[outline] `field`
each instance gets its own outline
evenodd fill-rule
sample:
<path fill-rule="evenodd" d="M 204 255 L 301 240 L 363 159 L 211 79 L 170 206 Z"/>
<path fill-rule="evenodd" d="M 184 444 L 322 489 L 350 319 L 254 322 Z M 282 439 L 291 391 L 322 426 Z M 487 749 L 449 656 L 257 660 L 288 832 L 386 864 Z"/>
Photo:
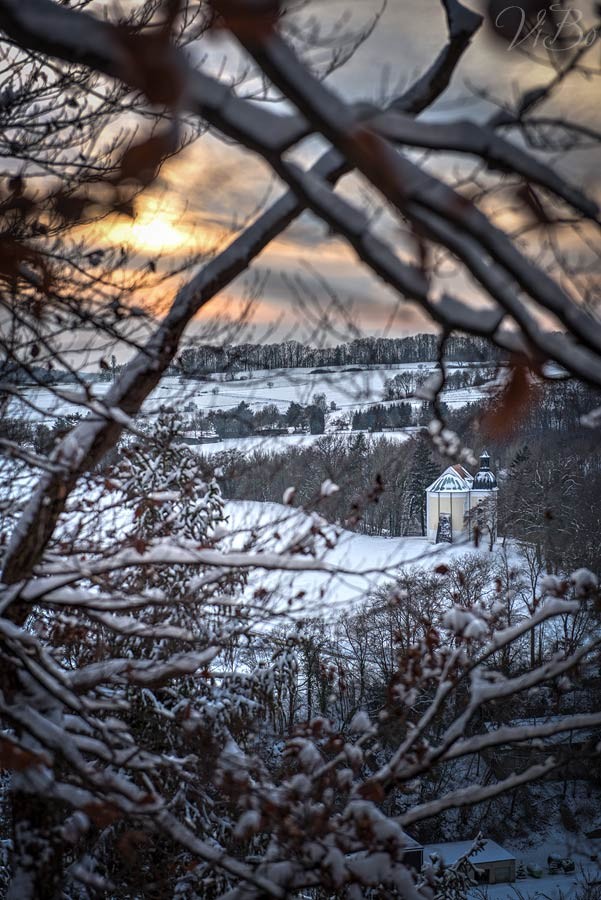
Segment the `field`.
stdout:
<path fill-rule="evenodd" d="M 325 394 L 328 409 L 325 427 L 326 433 L 335 431 L 342 436 L 351 434 L 351 420 L 354 412 L 377 404 L 388 405 L 383 399 L 385 381 L 404 371 L 425 376 L 434 371 L 435 362 L 414 364 L 400 364 L 394 367 L 370 367 L 357 372 L 346 368 L 322 370 L 295 369 L 258 371 L 250 373 L 239 373 L 230 381 L 221 373 L 212 374 L 202 381 L 185 380 L 177 376 L 165 376 L 142 408 L 141 419 L 151 423 L 162 407 L 183 414 L 184 418 L 214 410 L 232 410 L 244 401 L 254 411 L 273 404 L 283 414 L 292 402 L 305 406 L 311 404 L 316 394 Z M 110 381 L 88 376 L 85 395 L 77 386 L 66 385 L 55 388 L 25 386 L 20 390 L 21 401 L 15 397 L 9 400 L 6 415 L 35 423 L 45 421 L 47 425 L 68 416 L 83 415 L 96 399 L 102 399 L 110 387 Z M 258 449 L 271 453 L 298 446 L 307 446 L 320 436 L 306 433 L 254 436 L 203 443 L 201 452 L 209 454 L 236 449 L 246 454 Z M 490 396 L 494 373 L 491 368 L 491 382 L 482 386 L 443 391 L 443 401 L 455 408 Z M 415 428 L 369 432 L 376 436 L 384 434 L 391 440 L 405 441 Z M 449 371 L 456 371 L 471 364 L 451 364 Z M 413 397 L 406 400 L 418 409 L 422 401 Z"/>
<path fill-rule="evenodd" d="M 328 405 L 333 402 L 340 413 L 348 413 L 383 401 L 384 382 L 400 372 L 417 372 L 428 374 L 434 371 L 435 363 L 421 363 L 386 368 L 372 367 L 359 372 L 333 368 L 326 374 L 305 369 L 293 369 L 247 373 L 236 376 L 235 380 L 227 380 L 219 373 L 208 376 L 204 381 L 184 380 L 177 376 L 165 376 L 143 407 L 143 414 L 148 417 L 155 416 L 161 406 L 171 406 L 182 412 L 192 403 L 197 410 L 230 409 L 245 401 L 255 410 L 273 403 L 283 412 L 292 401 L 304 405 L 310 404 L 315 394 L 325 393 Z M 87 399 L 81 391 L 67 385 L 52 390 L 42 387 L 28 386 L 24 392 L 27 407 L 26 416 L 34 420 L 49 416 L 59 417 L 82 412 L 79 404 Z M 490 389 L 486 386 L 443 392 L 443 401 L 456 407 L 488 396 Z M 90 377 L 87 386 L 91 398 L 102 398 L 110 387 L 110 382 Z M 16 413 L 20 402 L 13 398 L 8 405 L 8 416 Z M 451 366 L 449 370 L 453 371 L 462 366 Z M 413 404 L 422 402 L 414 399 Z"/>
<path fill-rule="evenodd" d="M 300 598 L 299 607 L 305 615 L 323 615 L 335 617 L 365 599 L 366 594 L 390 580 L 401 567 L 431 568 L 469 554 L 490 554 L 485 548 L 477 549 L 469 542 L 435 545 L 420 537 L 390 538 L 364 535 L 337 528 L 322 521 L 325 533 L 333 547 L 318 541 L 316 557 L 327 567 L 335 568 L 337 573 L 317 572 L 264 574 L 254 572 L 251 590 L 259 585 L 274 593 L 277 602 L 287 602 L 291 598 Z M 305 532 L 313 521 L 302 511 L 278 504 L 247 501 L 229 501 L 226 505 L 227 527 L 232 535 L 232 546 L 241 549 L 252 535 L 263 546 L 283 551 L 292 535 Z M 498 543 L 493 552 L 498 555 L 505 551 Z"/>

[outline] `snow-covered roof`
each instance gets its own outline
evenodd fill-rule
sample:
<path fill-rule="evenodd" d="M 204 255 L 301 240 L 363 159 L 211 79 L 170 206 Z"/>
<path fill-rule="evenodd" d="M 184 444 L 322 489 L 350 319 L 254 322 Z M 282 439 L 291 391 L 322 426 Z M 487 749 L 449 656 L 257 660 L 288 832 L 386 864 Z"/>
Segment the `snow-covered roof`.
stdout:
<path fill-rule="evenodd" d="M 432 854 L 436 853 L 445 865 L 451 865 L 468 852 L 473 845 L 473 841 L 443 843 L 434 845 L 428 844 L 424 846 L 424 859 L 426 862 Z M 503 861 L 511 861 L 517 858 L 491 839 L 486 841 L 483 848 L 469 857 L 470 862 L 475 865 Z"/>
<path fill-rule="evenodd" d="M 429 492 L 464 492 L 471 489 L 473 480 L 471 475 L 460 465 L 455 465 L 447 468 L 426 490 Z"/>
<path fill-rule="evenodd" d="M 489 469 L 480 469 L 476 475 L 473 482 L 473 490 L 494 490 L 497 486 L 497 481 L 493 472 Z"/>
<path fill-rule="evenodd" d="M 495 475 L 490 469 L 490 455 L 485 449 L 480 456 L 480 467 L 473 481 L 473 490 L 495 490 L 497 487 L 497 481 Z"/>
<path fill-rule="evenodd" d="M 490 457 L 486 450 L 480 455 L 480 468 L 474 478 L 460 463 L 450 466 L 427 488 L 427 492 L 464 492 L 472 490 L 482 490 L 491 491 L 497 489 L 497 480 L 489 465 Z"/>
<path fill-rule="evenodd" d="M 465 467 L 458 463 L 450 467 L 458 474 L 469 482 L 473 481 L 473 477 L 469 471 Z"/>

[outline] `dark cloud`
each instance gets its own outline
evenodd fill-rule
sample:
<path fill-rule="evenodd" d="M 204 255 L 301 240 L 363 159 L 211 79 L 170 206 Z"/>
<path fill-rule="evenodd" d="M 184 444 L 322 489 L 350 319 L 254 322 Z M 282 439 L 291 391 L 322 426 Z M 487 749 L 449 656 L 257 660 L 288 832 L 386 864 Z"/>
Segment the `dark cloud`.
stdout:
<path fill-rule="evenodd" d="M 340 303 L 353 310 L 353 318 L 361 329 L 373 333 L 392 320 L 395 331 L 409 331 L 428 326 L 423 316 L 407 303 L 400 303 L 388 288 L 370 274 L 339 241 L 333 241 L 322 224 L 306 213 L 263 253 L 254 269 L 271 272 L 256 312 L 262 328 L 276 322 L 279 330 L 312 326 L 302 322 L 304 313 L 297 297 L 303 283 L 315 290 L 317 282 L 307 272 L 318 272 Z M 446 39 L 445 17 L 440 0 L 389 0 L 373 33 L 342 70 L 331 75 L 330 84 L 348 98 L 379 101 L 426 70 Z M 239 227 L 284 190 L 261 160 L 213 137 L 203 137 L 167 174 L 173 186 L 185 197 L 190 216 L 228 231 Z M 462 116 L 483 120 L 491 113 L 493 98 L 502 103 L 533 86 L 546 83 L 554 74 L 549 65 L 539 64 L 491 37 L 490 31 L 483 27 L 466 54 L 449 90 L 429 114 L 441 120 Z M 311 14 L 318 18 L 324 34 L 331 32 L 342 13 L 350 9 L 352 16 L 342 26 L 346 34 L 357 33 L 378 14 L 380 6 L 372 0 L 332 0 L 311 3 L 299 18 L 306 23 Z M 582 79 L 560 91 L 552 106 L 545 107 L 546 114 L 567 113 L 572 120 L 598 126 L 601 112 L 596 94 L 597 82 Z M 598 183 L 598 161 L 585 152 L 553 160 L 560 171 L 594 189 Z M 209 44 L 208 65 L 219 69 L 225 54 L 232 74 L 245 66 L 238 50 L 222 38 Z M 323 142 L 308 140 L 295 155 L 307 165 L 323 148 Z M 477 298 L 477 290 L 464 278 L 455 278 L 450 285 L 469 298 Z M 458 160 L 439 157 L 432 164 L 437 174 L 447 177 Z M 383 233 L 397 248 L 401 243 L 400 230 L 387 223 Z M 243 278 L 227 294 L 235 300 L 245 297 Z M 361 196 L 356 183 L 345 183 L 355 202 Z M 485 3 L 471 3 L 472 8 L 483 11 Z M 585 12 L 590 13 L 591 4 L 587 2 Z"/>

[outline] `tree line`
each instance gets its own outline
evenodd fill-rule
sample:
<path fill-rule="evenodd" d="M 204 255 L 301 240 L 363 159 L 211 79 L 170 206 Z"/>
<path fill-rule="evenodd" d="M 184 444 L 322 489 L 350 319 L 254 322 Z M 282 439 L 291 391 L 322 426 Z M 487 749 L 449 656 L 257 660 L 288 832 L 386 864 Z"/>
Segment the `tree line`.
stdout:
<path fill-rule="evenodd" d="M 187 377 L 197 377 L 214 372 L 243 371 L 295 368 L 317 368 L 327 366 L 354 366 L 391 365 L 403 363 L 417 363 L 437 360 L 439 353 L 439 339 L 435 334 L 423 333 L 397 338 L 363 337 L 329 347 L 314 347 L 295 340 L 266 344 L 247 343 L 219 346 L 199 342 L 187 347 L 180 353 L 172 373 L 180 373 Z M 450 362 L 475 361 L 487 362 L 502 359 L 502 353 L 485 338 L 460 334 L 452 334 L 445 343 L 445 358 Z"/>

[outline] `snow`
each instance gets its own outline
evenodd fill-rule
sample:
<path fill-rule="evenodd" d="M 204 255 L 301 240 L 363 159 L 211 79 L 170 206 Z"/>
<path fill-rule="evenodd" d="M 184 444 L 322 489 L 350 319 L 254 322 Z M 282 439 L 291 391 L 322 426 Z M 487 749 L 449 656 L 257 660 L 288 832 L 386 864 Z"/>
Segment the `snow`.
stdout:
<path fill-rule="evenodd" d="M 569 723 L 571 717 L 564 715 L 550 715 L 546 716 L 521 718 L 512 718 L 510 726 L 513 729 L 533 729 L 548 726 L 549 734 L 543 733 L 545 744 L 556 743 L 571 743 L 573 734 L 572 729 L 565 729 L 553 733 L 552 729 L 555 724 L 558 728 Z M 579 726 L 583 724 L 581 720 L 574 728 L 577 742 L 583 742 L 594 736 L 594 731 Z M 500 722 L 486 722 L 485 729 L 490 732 L 505 728 Z"/>
<path fill-rule="evenodd" d="M 207 456 L 212 456 L 223 452 L 234 451 L 247 455 L 257 452 L 273 455 L 295 448 L 309 447 L 327 435 L 321 434 L 294 434 L 290 435 L 265 436 L 259 435 L 243 438 L 233 438 L 216 442 L 196 445 L 192 447 L 198 453 Z M 375 439 L 383 438 L 401 443 L 406 441 L 410 438 L 412 429 L 400 431 L 370 432 L 369 437 Z M 349 441 L 358 435 L 358 431 L 335 432 L 335 436 Z"/>
<path fill-rule="evenodd" d="M 469 841 L 452 842 L 437 844 L 429 844 L 424 846 L 424 862 L 435 852 L 445 865 L 452 865 L 469 852 L 475 842 Z M 516 859 L 514 855 L 492 840 L 486 840 L 483 849 L 469 855 L 470 862 L 476 864 L 507 860 L 510 861 Z"/>
<path fill-rule="evenodd" d="M 360 534 L 337 528 L 323 522 L 324 533 L 333 546 L 322 545 L 317 557 L 326 564 L 344 569 L 345 575 L 325 572 L 251 573 L 251 588 L 261 586 L 276 593 L 281 599 L 298 597 L 305 612 L 339 614 L 341 609 L 357 603 L 370 591 L 390 580 L 399 569 L 405 566 L 432 568 L 467 554 L 490 554 L 484 547 L 476 548 L 468 541 L 451 544 L 433 544 L 423 537 L 383 537 Z M 291 540 L 310 527 L 311 519 L 304 511 L 281 504 L 255 501 L 227 501 L 225 507 L 229 528 L 233 534 L 233 546 L 239 550 L 253 534 L 260 544 L 281 553 Z M 500 545 L 496 545 L 493 553 L 502 551 Z"/>
<path fill-rule="evenodd" d="M 601 857 L 601 840 L 588 839 L 583 835 L 584 828 L 578 833 L 570 833 L 557 825 L 550 831 L 533 829 L 526 838 L 504 841 L 505 850 L 525 865 L 537 865 L 543 872 L 541 878 L 528 877 L 509 884 L 481 885 L 468 893 L 469 900 L 576 900 L 585 896 L 581 893 L 584 880 L 601 886 L 601 869 L 598 862 Z M 548 860 L 549 856 L 568 857 L 574 861 L 576 870 L 572 873 L 549 873 Z M 539 812 L 543 822 L 548 815 L 543 794 L 539 796 L 540 808 Z M 582 784 L 582 798 L 588 796 L 590 788 Z"/>
<path fill-rule="evenodd" d="M 361 603 L 367 594 L 392 579 L 400 568 L 411 566 L 431 568 L 469 554 L 490 554 L 486 547 L 475 548 L 468 540 L 451 544 L 434 544 L 422 537 L 393 537 L 373 536 L 347 531 L 297 507 L 280 503 L 241 500 L 224 502 L 225 521 L 219 530 L 220 548 L 229 555 L 229 563 L 261 552 L 265 561 L 264 569 L 251 569 L 246 592 L 251 603 L 256 591 L 269 592 L 268 606 L 274 614 L 338 616 L 341 612 Z M 76 537 L 78 542 L 93 541 L 105 534 L 108 543 L 130 530 L 132 510 L 123 506 L 118 492 L 83 482 L 73 495 L 73 512 L 61 524 L 63 538 Z M 26 493 L 32 485 L 10 478 L 2 486 L 2 495 L 16 499 Z M 147 551 L 164 561 L 170 558 L 175 562 L 182 559 L 183 547 L 158 546 Z M 189 558 L 198 562 L 199 553 L 208 565 L 218 564 L 221 550 L 195 550 L 191 548 Z M 292 551 L 297 565 L 286 570 L 286 559 Z M 292 491 L 286 490 L 287 504 L 295 503 Z M 502 552 L 501 545 L 496 545 L 493 554 Z M 322 534 L 315 535 L 315 525 Z M 132 549 L 123 553 L 136 555 Z"/>
<path fill-rule="evenodd" d="M 576 900 L 582 887 L 581 872 L 569 874 L 543 875 L 540 879 L 532 878 L 520 879 L 513 883 L 487 886 L 482 886 L 469 892 L 469 900 Z"/>
<path fill-rule="evenodd" d="M 270 404 L 275 404 L 282 413 L 292 401 L 308 406 L 316 393 L 325 393 L 328 405 L 333 401 L 337 408 L 336 413 L 345 414 L 383 400 L 385 381 L 402 372 L 414 372 L 424 376 L 434 373 L 436 363 L 430 362 L 401 364 L 385 367 L 371 366 L 360 371 L 351 371 L 352 367 L 332 367 L 318 372 L 305 368 L 293 368 L 282 370 L 261 370 L 250 373 L 238 373 L 233 381 L 226 381 L 224 375 L 218 373 L 208 376 L 206 381 L 183 380 L 178 376 L 164 376 L 143 406 L 142 415 L 151 418 L 157 414 L 161 405 L 172 406 L 182 413 L 190 402 L 199 411 L 207 412 L 212 409 L 232 409 L 244 401 L 255 410 Z M 14 395 L 9 401 L 6 416 L 22 416 L 33 421 L 41 421 L 49 416 L 60 417 L 85 413 L 92 399 L 102 400 L 113 384 L 107 381 L 93 381 L 84 385 L 90 396 L 73 389 L 26 386 L 18 389 L 25 399 L 25 405 Z M 488 396 L 486 385 L 442 392 L 441 399 L 455 408 Z M 459 364 L 446 367 L 452 372 L 463 367 Z"/>
<path fill-rule="evenodd" d="M 585 568 L 580 568 L 571 574 L 570 581 L 574 588 L 577 597 L 584 597 L 593 592 L 598 587 L 598 579 L 591 571 Z"/>
<path fill-rule="evenodd" d="M 361 733 L 371 729 L 371 723 L 368 715 L 365 710 L 359 710 L 354 716 L 350 723 L 349 728 L 350 733 Z"/>
<path fill-rule="evenodd" d="M 483 619 L 476 615 L 471 611 L 454 605 L 453 609 L 446 613 L 443 620 L 444 626 L 458 635 L 462 635 L 467 638 L 476 639 L 485 635 L 488 630 L 487 624 Z"/>
<path fill-rule="evenodd" d="M 332 479 L 327 479 L 322 482 L 320 490 L 320 495 L 323 497 L 329 497 L 340 491 L 340 487 L 330 480 Z"/>

